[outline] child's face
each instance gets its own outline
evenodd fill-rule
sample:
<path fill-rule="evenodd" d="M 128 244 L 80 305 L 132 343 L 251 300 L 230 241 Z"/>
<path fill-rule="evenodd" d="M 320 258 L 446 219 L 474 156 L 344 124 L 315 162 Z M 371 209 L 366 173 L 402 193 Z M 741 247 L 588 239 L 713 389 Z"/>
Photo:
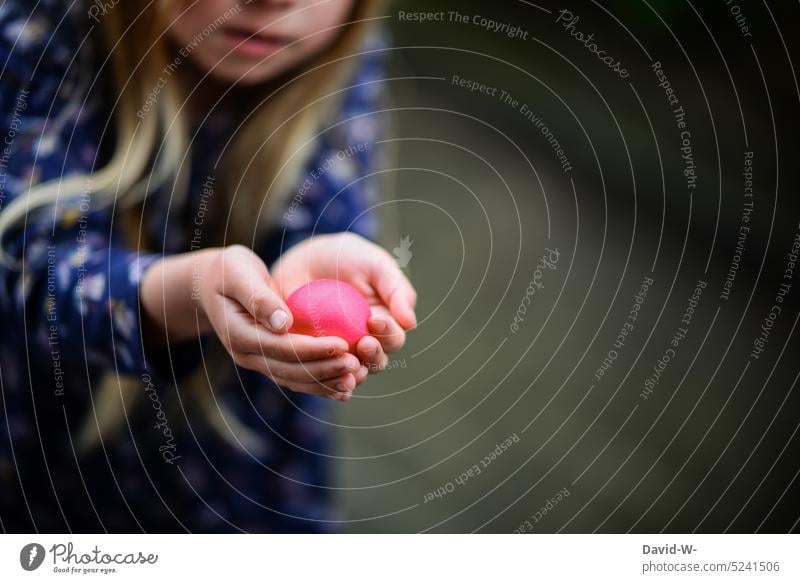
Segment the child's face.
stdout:
<path fill-rule="evenodd" d="M 337 28 L 349 15 L 355 0 L 176 0 L 169 35 L 183 53 L 219 80 L 251 84 L 259 83 L 274 77 L 306 59 L 331 41 L 341 29 Z"/>

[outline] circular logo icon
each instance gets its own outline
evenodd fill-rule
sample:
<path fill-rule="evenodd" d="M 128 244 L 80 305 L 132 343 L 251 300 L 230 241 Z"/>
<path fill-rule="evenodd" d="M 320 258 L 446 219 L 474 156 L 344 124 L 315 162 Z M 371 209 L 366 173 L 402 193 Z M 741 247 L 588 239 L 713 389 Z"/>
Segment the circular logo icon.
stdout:
<path fill-rule="evenodd" d="M 43 546 L 37 543 L 29 543 L 23 547 L 20 553 L 20 563 L 23 569 L 27 571 L 33 571 L 40 567 L 45 558 L 45 550 Z"/>

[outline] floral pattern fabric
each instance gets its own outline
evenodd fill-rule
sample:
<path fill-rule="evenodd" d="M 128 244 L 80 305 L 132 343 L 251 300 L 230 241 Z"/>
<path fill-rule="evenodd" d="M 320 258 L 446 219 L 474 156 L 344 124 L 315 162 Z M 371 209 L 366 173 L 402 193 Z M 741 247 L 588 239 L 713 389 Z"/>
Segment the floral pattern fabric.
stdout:
<path fill-rule="evenodd" d="M 167 254 L 187 251 L 188 224 L 218 152 L 213 146 L 228 129 L 223 113 L 196 125 L 188 204 L 171 206 L 168 192 L 151 193 L 146 204 L 156 206 L 144 226 L 152 240 L 164 242 L 160 252 L 140 253 L 124 246 L 111 208 L 95 208 L 89 196 L 74 211 L 33 213 L 23 225 L 7 233 L 2 245 L 8 254 L 23 259 L 19 270 L 0 268 L 0 450 L 0 530 L 7 532 L 312 532 L 336 530 L 337 518 L 331 499 L 329 401 L 288 392 L 252 371 L 236 368 L 229 386 L 214 387 L 214 396 L 261 440 L 259 449 L 238 448 L 221 439 L 203 420 L 190 396 L 180 394 L 180 379 L 203 363 L 207 337 L 170 346 L 166 355 L 153 352 L 142 341 L 138 292 L 142 275 L 153 262 Z M 102 136 L 107 129 L 107 85 L 95 82 L 98 64 L 85 40 L 91 24 L 79 2 L 5 0 L 0 7 L 0 133 L 0 212 L 35 184 L 90 172 L 109 155 Z M 282 251 L 316 232 L 354 231 L 373 239 L 378 229 L 371 208 L 376 202 L 375 188 L 368 176 L 373 170 L 377 102 L 382 71 L 380 50 L 366 51 L 341 105 L 340 124 L 320 135 L 303 176 L 315 178 L 297 186 L 304 195 L 289 202 L 284 220 L 256 251 L 270 265 Z M 140 379 L 142 392 L 116 434 L 87 455 L 77 448 L 79 428 L 99 405 L 94 399 L 99 377 L 110 371 Z"/>

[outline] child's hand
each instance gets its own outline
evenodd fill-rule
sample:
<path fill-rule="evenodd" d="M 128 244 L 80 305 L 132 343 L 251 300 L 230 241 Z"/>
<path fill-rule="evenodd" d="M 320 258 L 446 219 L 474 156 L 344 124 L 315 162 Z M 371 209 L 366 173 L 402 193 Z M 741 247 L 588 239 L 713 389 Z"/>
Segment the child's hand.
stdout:
<path fill-rule="evenodd" d="M 364 238 L 352 233 L 315 236 L 297 245 L 282 255 L 272 270 L 273 282 L 283 298 L 301 286 L 313 280 L 327 278 L 340 280 L 352 285 L 362 292 L 372 308 L 372 316 L 368 322 L 370 335 L 361 339 L 357 346 L 358 356 L 370 372 L 379 372 L 386 367 L 388 360 L 387 354 L 399 350 L 405 343 L 406 331 L 415 327 L 417 322 L 414 310 L 417 298 L 416 292 L 391 255 L 385 250 Z"/>
<path fill-rule="evenodd" d="M 141 289 L 142 303 L 147 313 L 169 331 L 171 339 L 178 339 L 211 330 L 215 332 L 237 365 L 262 373 L 282 386 L 294 391 L 330 397 L 339 400 L 349 400 L 352 390 L 369 374 L 357 358 L 348 352 L 348 342 L 336 337 L 318 338 L 287 333 L 292 323 L 290 311 L 271 284 L 267 267 L 259 257 L 243 245 L 234 245 L 224 248 L 206 249 L 196 253 L 182 254 L 161 260 L 145 273 Z"/>

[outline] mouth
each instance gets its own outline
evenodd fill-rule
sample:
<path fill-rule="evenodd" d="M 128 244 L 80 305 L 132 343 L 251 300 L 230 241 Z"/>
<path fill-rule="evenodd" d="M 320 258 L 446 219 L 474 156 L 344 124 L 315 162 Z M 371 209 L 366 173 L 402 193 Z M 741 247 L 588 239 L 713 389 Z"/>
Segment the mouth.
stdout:
<path fill-rule="evenodd" d="M 222 32 L 223 36 L 230 47 L 236 54 L 245 57 L 262 59 L 273 54 L 290 43 L 291 39 L 283 36 L 267 33 L 258 30 L 254 30 L 236 27 L 227 27 Z"/>

